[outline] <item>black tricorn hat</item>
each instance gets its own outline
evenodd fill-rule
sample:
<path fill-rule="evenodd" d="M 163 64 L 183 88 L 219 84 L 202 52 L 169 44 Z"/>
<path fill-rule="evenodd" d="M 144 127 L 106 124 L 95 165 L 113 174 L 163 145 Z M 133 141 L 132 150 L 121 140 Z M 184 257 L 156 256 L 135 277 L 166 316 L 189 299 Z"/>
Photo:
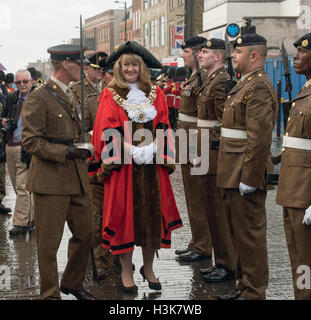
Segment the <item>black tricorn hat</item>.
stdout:
<path fill-rule="evenodd" d="M 147 66 L 148 68 L 161 69 L 162 67 L 161 63 L 154 57 L 152 53 L 142 46 L 137 42 L 133 41 L 129 41 L 127 42 L 122 44 L 118 46 L 116 46 L 114 52 L 109 55 L 106 61 L 107 65 L 117 61 L 121 55 L 129 53 L 139 55 L 143 60 Z"/>
<path fill-rule="evenodd" d="M 57 60 L 62 61 L 66 60 L 73 61 L 80 63 L 80 53 L 81 51 L 80 46 L 73 45 L 67 44 L 62 44 L 60 45 L 59 45 L 48 48 L 47 52 L 50 53 L 50 56 L 52 60 Z M 84 52 L 88 48 L 84 47 L 82 51 Z M 84 59 L 84 54 L 83 57 Z"/>
<path fill-rule="evenodd" d="M 238 47 L 247 46 L 258 45 L 267 44 L 267 40 L 262 36 L 255 33 L 251 33 L 253 34 L 246 34 L 237 38 L 234 42 L 233 44 L 234 48 Z"/>
<path fill-rule="evenodd" d="M 94 68 L 101 68 L 99 64 L 99 62 L 105 60 L 108 56 L 108 54 L 104 52 L 100 51 L 94 53 L 92 53 L 86 56 L 86 65 L 89 65 Z"/>
<path fill-rule="evenodd" d="M 295 42 L 294 41 L 294 45 L 297 49 L 298 46 L 300 46 L 306 49 L 311 50 L 311 33 L 308 33 L 306 34 Z"/>

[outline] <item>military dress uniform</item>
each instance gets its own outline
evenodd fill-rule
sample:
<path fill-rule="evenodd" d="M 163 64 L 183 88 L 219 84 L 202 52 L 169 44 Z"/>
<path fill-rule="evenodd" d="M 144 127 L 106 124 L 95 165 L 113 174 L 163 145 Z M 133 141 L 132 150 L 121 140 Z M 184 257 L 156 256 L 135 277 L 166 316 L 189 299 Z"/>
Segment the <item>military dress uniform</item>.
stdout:
<path fill-rule="evenodd" d="M 277 115 L 278 105 L 276 93 L 263 67 L 244 75 L 237 85 L 230 91 L 226 101 L 222 120 L 221 139 L 218 158 L 217 179 L 217 186 L 223 189 L 223 199 L 225 204 L 231 233 L 237 256 L 237 262 L 235 272 L 238 281 L 237 290 L 237 295 L 245 299 L 265 299 L 265 292 L 268 286 L 268 269 L 266 231 L 266 213 L 265 209 L 266 189 L 266 175 L 268 164 L 270 160 L 270 149 L 272 138 L 272 133 Z M 265 39 L 258 35 L 254 34 L 240 37 L 235 41 L 235 46 L 260 44 L 267 43 Z M 239 187 L 241 182 L 257 189 L 250 193 L 240 194 Z"/>
<path fill-rule="evenodd" d="M 211 237 L 207 218 L 204 198 L 205 196 L 199 184 L 197 183 L 198 179 L 196 175 L 191 175 L 191 171 L 192 165 L 188 156 L 189 146 L 187 148 L 187 164 L 181 164 L 181 168 L 185 195 L 192 237 L 188 245 L 189 250 L 179 255 L 179 260 L 192 261 L 203 258 L 211 257 L 212 253 L 212 248 Z M 198 114 L 197 99 L 200 87 L 198 78 L 199 76 L 197 72 L 193 72 L 189 79 L 184 82 L 182 90 L 179 112 L 179 116 L 177 124 L 177 129 L 185 129 L 190 140 L 189 133 L 190 128 L 191 129 L 197 130 L 197 118 Z M 208 74 L 204 70 L 200 70 L 203 84 Z M 206 39 L 200 42 L 194 42 L 193 45 L 197 46 L 203 44 Z M 181 143 L 176 139 L 177 143 L 176 150 L 177 157 L 179 153 L 178 143 Z M 196 259 L 192 259 L 193 255 L 198 256 Z M 190 40 L 189 46 L 193 43 Z M 186 46 L 189 44 L 186 41 Z"/>
<path fill-rule="evenodd" d="M 91 199 L 90 195 L 87 168 L 79 158 L 69 160 L 68 151 L 74 142 L 80 142 L 81 136 L 81 129 L 80 116 L 74 106 L 76 102 L 68 87 L 52 76 L 46 84 L 34 91 L 28 98 L 22 111 L 24 120 L 22 136 L 23 146 L 28 153 L 32 154 L 32 158 L 26 188 L 34 194 L 34 199 L 38 262 L 39 266 L 41 285 L 41 299 L 60 299 L 57 265 L 57 252 L 62 238 L 65 221 L 66 221 L 72 234 L 68 246 L 68 261 L 62 276 L 60 289 L 66 294 L 71 293 L 82 299 L 86 299 L 83 284 L 87 268 L 90 251 L 92 244 L 92 228 Z M 68 45 L 61 45 L 49 49 L 52 59 L 65 60 L 79 59 L 79 47 Z"/>
<path fill-rule="evenodd" d="M 226 273 L 223 277 L 217 277 L 217 279 L 211 275 L 204 277 L 205 281 L 213 281 L 226 280 L 233 277 L 234 263 L 234 250 L 230 236 L 226 214 L 221 195 L 220 189 L 216 187 L 216 179 L 218 151 L 220 139 L 220 129 L 226 96 L 225 91 L 225 82 L 231 78 L 226 71 L 225 67 L 221 67 L 209 75 L 198 93 L 198 137 L 199 149 L 201 145 L 201 130 L 209 129 L 209 168 L 207 174 L 198 176 L 204 195 L 207 220 L 210 228 L 212 242 L 215 260 L 215 264 L 218 269 L 226 269 L 221 272 Z M 201 48 L 214 49 L 224 49 L 224 41 L 212 38 Z M 200 272 L 205 273 L 203 268 Z M 205 156 L 201 152 L 201 157 Z M 217 270 L 214 266 L 213 270 Z"/>
<path fill-rule="evenodd" d="M 300 266 L 306 266 L 311 267 L 311 226 L 302 223 L 305 214 L 305 210 L 311 205 L 311 171 L 310 173 L 311 162 L 311 80 L 308 80 L 293 101 L 290 111 L 285 135 L 283 139 L 282 161 L 276 200 L 278 204 L 283 205 L 283 221 L 290 258 L 292 271 L 295 299 L 311 299 L 311 290 L 307 288 L 299 288 L 297 280 L 303 274 L 296 269 Z M 311 45 L 306 44 L 311 42 L 311 34 L 307 34 L 293 44 L 296 46 L 302 46 L 307 49 L 311 50 Z M 302 42 L 309 38 L 308 42 Z"/>

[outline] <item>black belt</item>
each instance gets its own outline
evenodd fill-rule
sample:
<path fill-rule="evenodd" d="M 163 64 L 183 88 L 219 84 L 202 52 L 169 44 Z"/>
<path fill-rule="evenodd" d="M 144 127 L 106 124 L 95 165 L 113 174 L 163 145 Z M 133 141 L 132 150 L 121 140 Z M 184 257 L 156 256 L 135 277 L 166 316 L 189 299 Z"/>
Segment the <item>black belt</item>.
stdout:
<path fill-rule="evenodd" d="M 7 142 L 7 145 L 10 146 L 21 146 L 22 145 L 21 142 L 17 142 L 11 141 L 13 142 Z"/>
<path fill-rule="evenodd" d="M 47 138 L 47 141 L 51 143 L 60 144 L 68 146 L 72 146 L 74 142 L 73 140 L 65 140 L 59 139 Z"/>

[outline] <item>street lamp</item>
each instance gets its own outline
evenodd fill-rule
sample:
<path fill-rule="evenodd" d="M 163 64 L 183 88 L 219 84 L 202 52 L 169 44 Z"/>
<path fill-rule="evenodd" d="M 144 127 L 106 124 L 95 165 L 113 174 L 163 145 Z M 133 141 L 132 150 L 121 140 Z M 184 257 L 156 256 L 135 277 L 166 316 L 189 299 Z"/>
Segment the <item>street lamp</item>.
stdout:
<path fill-rule="evenodd" d="M 123 3 L 125 6 L 125 21 L 124 30 L 125 34 L 124 37 L 125 43 L 127 40 L 127 5 L 126 1 L 113 1 L 116 3 Z"/>

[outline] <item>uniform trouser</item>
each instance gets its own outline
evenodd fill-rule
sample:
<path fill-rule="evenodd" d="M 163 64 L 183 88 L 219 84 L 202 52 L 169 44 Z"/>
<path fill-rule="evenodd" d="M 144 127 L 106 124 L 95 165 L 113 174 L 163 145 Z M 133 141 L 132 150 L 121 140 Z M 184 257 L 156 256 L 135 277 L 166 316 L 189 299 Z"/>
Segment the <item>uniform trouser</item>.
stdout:
<path fill-rule="evenodd" d="M 33 218 L 33 202 L 31 194 L 25 189 L 28 172 L 27 164 L 21 161 L 21 146 L 10 146 L 6 145 L 6 155 L 8 170 L 13 187 L 16 194 L 16 200 L 15 207 L 13 215 L 13 226 L 26 226 Z"/>
<path fill-rule="evenodd" d="M 309 225 L 302 224 L 303 218 L 305 213 L 305 209 L 283 207 L 283 220 L 287 243 L 291 264 L 295 299 L 303 300 L 311 300 L 311 288 L 306 284 L 310 283 L 311 254 L 311 226 Z M 308 270 L 304 270 L 307 266 Z M 305 266 L 300 268 L 299 266 Z"/>
<path fill-rule="evenodd" d="M 233 245 L 230 233 L 224 204 L 221 197 L 221 190 L 216 187 L 216 175 L 203 175 L 198 177 L 201 184 L 204 195 L 205 207 L 205 211 L 211 234 L 212 243 L 214 252 L 215 264 L 224 266 L 229 270 L 235 270 L 235 254 Z"/>
<path fill-rule="evenodd" d="M 268 270 L 267 244 L 266 233 L 266 214 L 265 207 L 266 191 L 258 190 L 248 194 L 241 196 L 238 189 L 222 189 L 222 195 L 226 208 L 229 226 L 237 256 L 235 272 L 238 283 L 237 288 L 241 291 L 244 298 L 251 300 L 266 298 L 266 290 L 268 286 L 269 275 Z"/>
<path fill-rule="evenodd" d="M 199 183 L 198 182 L 198 175 L 191 175 L 191 168 L 190 164 L 182 164 L 181 166 L 184 188 L 185 195 L 187 206 L 189 220 L 192 236 L 189 246 L 196 252 L 201 255 L 212 255 L 212 244 L 210 231 L 206 213 L 204 198 L 205 196 Z"/>
<path fill-rule="evenodd" d="M 0 204 L 4 198 L 6 194 L 5 176 L 5 168 L 6 162 L 0 162 Z"/>
<path fill-rule="evenodd" d="M 113 261 L 113 257 L 109 250 L 102 247 L 102 226 L 103 212 L 104 190 L 104 186 L 101 184 L 91 184 L 92 198 L 93 211 L 94 221 L 94 249 L 95 263 L 97 268 L 103 268 L 107 270 L 110 265 L 111 265 Z"/>
<path fill-rule="evenodd" d="M 39 267 L 41 287 L 40 299 L 60 299 L 57 264 L 57 252 L 63 235 L 65 220 L 72 234 L 68 244 L 68 260 L 61 281 L 61 285 L 69 289 L 78 290 L 82 288 L 83 283 L 87 269 L 93 237 L 93 224 L 90 194 L 68 195 L 63 196 L 34 194 L 36 232 L 38 261 Z"/>

